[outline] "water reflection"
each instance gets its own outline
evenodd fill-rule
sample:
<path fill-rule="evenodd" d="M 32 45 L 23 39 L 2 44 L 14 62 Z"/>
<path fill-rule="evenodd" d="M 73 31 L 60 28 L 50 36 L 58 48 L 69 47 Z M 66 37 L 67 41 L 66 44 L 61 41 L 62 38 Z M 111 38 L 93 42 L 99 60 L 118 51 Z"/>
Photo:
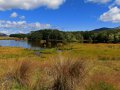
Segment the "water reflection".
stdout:
<path fill-rule="evenodd" d="M 40 43 L 36 42 L 30 42 L 22 40 L 18 41 L 14 40 L 0 40 L 0 46 L 4 46 L 17 47 L 21 47 L 35 50 L 38 50 L 42 49 L 40 45 Z"/>
<path fill-rule="evenodd" d="M 57 47 L 58 42 L 53 41 L 49 42 L 45 42 L 47 41 L 41 43 L 41 41 L 28 41 L 28 44 L 32 46 L 33 47 L 39 47 L 46 48 L 47 47 L 48 48 Z"/>

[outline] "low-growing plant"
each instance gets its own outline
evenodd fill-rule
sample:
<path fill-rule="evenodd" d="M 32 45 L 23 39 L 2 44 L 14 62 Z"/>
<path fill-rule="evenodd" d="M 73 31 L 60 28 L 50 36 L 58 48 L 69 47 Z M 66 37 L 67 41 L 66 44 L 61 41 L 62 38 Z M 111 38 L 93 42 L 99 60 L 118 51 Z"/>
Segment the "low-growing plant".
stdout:
<path fill-rule="evenodd" d="M 32 72 L 33 69 L 32 68 L 34 67 L 32 63 L 33 62 L 27 61 L 24 61 L 20 62 L 14 63 L 14 65 L 12 69 L 12 70 L 4 74 L 2 78 L 0 80 L 1 80 L 1 84 L 0 82 L 2 88 L 6 88 L 7 87 L 12 88 L 14 84 L 15 87 L 16 85 L 20 87 L 18 88 L 23 88 L 24 87 L 25 88 L 30 87 L 31 82 L 29 81 L 31 80 L 33 71 Z M 4 90 L 8 90 L 10 89 L 6 89 Z"/>
<path fill-rule="evenodd" d="M 53 83 L 52 90 L 75 90 L 75 87 L 82 82 L 85 76 L 85 67 L 84 63 L 85 65 L 84 61 L 78 60 L 74 60 L 69 59 L 65 60 L 59 61 L 55 63 L 54 64 L 52 70 L 53 79 Z"/>
<path fill-rule="evenodd" d="M 111 86 L 113 85 L 107 83 L 103 81 L 99 81 L 101 82 L 96 82 L 89 86 L 87 90 L 118 90 L 113 87 L 115 86 Z"/>

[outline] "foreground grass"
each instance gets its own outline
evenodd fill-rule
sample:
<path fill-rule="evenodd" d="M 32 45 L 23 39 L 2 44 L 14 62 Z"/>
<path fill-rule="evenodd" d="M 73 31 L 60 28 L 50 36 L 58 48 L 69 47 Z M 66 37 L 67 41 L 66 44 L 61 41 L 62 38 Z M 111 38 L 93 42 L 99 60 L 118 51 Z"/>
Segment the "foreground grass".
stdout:
<path fill-rule="evenodd" d="M 64 47 L 58 48 L 47 49 L 39 51 L 34 51 L 22 48 L 2 47 L 0 47 L 0 76 L 1 82 L 0 80 L 1 86 L 0 84 L 1 89 L 0 90 L 6 90 L 6 88 L 11 90 L 120 90 L 120 53 L 120 45 L 118 44 L 80 44 L 72 43 L 74 44 L 65 45 Z"/>

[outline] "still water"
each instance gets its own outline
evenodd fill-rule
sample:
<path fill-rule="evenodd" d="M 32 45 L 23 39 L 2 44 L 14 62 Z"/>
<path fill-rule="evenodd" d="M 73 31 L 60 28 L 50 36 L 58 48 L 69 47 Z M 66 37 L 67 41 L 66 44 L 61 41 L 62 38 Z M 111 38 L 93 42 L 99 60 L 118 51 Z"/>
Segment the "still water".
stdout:
<path fill-rule="evenodd" d="M 15 47 L 19 47 L 31 49 L 36 50 L 41 50 L 42 49 L 38 44 L 26 41 L 22 40 L 18 41 L 14 40 L 0 40 L 0 46 L 6 46 Z"/>

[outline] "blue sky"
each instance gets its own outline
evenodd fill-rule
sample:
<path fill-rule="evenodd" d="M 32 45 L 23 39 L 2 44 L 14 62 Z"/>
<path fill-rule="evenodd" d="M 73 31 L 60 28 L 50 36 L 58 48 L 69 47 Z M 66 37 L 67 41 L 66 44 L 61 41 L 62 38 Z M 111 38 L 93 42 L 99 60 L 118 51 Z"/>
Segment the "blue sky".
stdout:
<path fill-rule="evenodd" d="M 57 28 L 61 30 L 69 31 L 73 31 L 90 30 L 103 27 L 115 27 L 120 26 L 120 0 L 8 0 L 0 0 L 0 32 L 7 33 L 5 34 L 16 33 L 27 33 L 31 31 L 36 30 L 47 28 Z"/>

